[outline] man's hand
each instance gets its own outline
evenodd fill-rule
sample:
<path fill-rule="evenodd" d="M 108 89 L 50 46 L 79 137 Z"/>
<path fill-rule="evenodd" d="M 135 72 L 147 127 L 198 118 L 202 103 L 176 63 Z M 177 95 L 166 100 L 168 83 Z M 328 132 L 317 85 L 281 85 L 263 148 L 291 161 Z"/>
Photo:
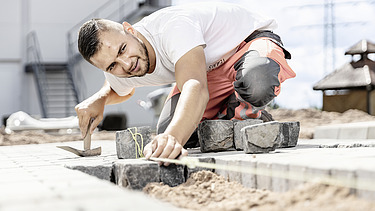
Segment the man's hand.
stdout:
<path fill-rule="evenodd" d="M 85 137 L 88 129 L 88 125 L 91 120 L 94 119 L 89 129 L 90 135 L 102 120 L 103 118 L 104 109 L 105 105 L 114 104 L 120 103 L 125 101 L 131 97 L 134 93 L 134 89 L 127 95 L 123 96 L 119 96 L 116 92 L 114 92 L 106 80 L 103 87 L 96 93 L 76 106 L 75 108 L 77 115 L 79 119 L 79 126 L 83 137 Z"/>
<path fill-rule="evenodd" d="M 148 159 L 151 157 L 156 157 L 163 158 L 174 159 L 178 157 L 181 158 L 185 156 L 187 156 L 188 153 L 186 149 L 184 149 L 182 145 L 178 142 L 176 138 L 171 135 L 170 135 L 163 133 L 158 135 L 151 142 L 145 146 L 144 151 L 145 158 Z M 169 165 L 169 163 L 164 163 L 165 167 Z"/>
<path fill-rule="evenodd" d="M 86 137 L 85 136 L 88 131 L 91 134 L 94 130 L 99 124 L 102 121 L 105 103 L 105 99 L 103 98 L 96 98 L 95 95 L 85 100 L 79 104 L 75 107 L 76 112 L 79 119 L 79 125 L 82 135 L 82 137 Z M 94 119 L 92 123 L 91 122 L 91 126 L 88 130 L 89 121 L 90 123 L 91 119 Z"/>

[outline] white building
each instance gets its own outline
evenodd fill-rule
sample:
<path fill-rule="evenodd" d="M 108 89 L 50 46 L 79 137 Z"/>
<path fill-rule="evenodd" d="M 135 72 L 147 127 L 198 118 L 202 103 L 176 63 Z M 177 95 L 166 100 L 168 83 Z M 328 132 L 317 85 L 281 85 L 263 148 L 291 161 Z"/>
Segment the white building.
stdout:
<path fill-rule="evenodd" d="M 2 33 L 0 33 L 0 90 L 1 94 L 0 115 L 3 119 L 16 111 L 23 111 L 36 117 L 60 117 L 75 115 L 74 106 L 77 101 L 72 90 L 69 90 L 69 77 L 65 76 L 70 66 L 77 91 L 79 102 L 92 95 L 104 84 L 104 74 L 84 60 L 78 53 L 76 40 L 78 30 L 82 23 L 92 18 L 107 18 L 118 22 L 126 20 L 131 23 L 159 8 L 170 5 L 170 0 L 112 0 L 108 1 L 98 0 L 0 0 L 0 26 Z M 125 113 L 128 120 L 128 126 L 135 126 L 155 124 L 154 113 L 150 110 L 145 110 L 136 103 L 140 100 L 147 100 L 147 94 L 156 89 L 153 87 L 136 89 L 136 93 L 129 101 L 116 105 L 106 106 L 105 115 L 112 113 Z M 35 57 L 33 53 L 36 48 L 27 41 L 33 33 L 39 41 L 42 69 L 46 71 L 45 78 L 49 78 L 47 83 L 48 89 L 42 87 L 42 95 L 47 96 L 48 102 L 44 99 L 46 109 L 43 110 L 33 67 L 30 63 L 35 64 Z M 64 104 L 69 105 L 66 109 Z M 40 74 L 42 78 L 45 74 Z M 54 111 L 52 107 L 56 107 Z"/>

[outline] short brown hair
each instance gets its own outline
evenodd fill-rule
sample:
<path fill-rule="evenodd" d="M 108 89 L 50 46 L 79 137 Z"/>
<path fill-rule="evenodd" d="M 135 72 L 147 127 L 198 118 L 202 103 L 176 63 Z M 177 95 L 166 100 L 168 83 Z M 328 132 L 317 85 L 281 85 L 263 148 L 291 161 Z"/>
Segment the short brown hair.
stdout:
<path fill-rule="evenodd" d="M 78 47 L 79 51 L 85 60 L 86 60 L 91 63 L 90 59 L 93 55 L 97 53 L 101 46 L 101 44 L 99 40 L 99 35 L 101 31 L 108 31 L 109 29 L 104 20 L 105 19 L 91 19 L 83 24 L 80 29 L 79 31 L 78 38 Z"/>

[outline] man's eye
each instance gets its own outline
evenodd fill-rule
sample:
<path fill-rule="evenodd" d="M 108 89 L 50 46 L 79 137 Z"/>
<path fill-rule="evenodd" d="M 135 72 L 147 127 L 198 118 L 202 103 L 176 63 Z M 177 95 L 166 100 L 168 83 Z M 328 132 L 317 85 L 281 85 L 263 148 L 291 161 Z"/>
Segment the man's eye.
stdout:
<path fill-rule="evenodd" d="M 109 68 L 108 67 L 108 71 L 114 70 L 113 69 L 115 65 L 113 62 Z"/>
<path fill-rule="evenodd" d="M 122 53 L 125 51 L 126 47 L 126 45 L 124 45 L 121 50 L 121 54 Z"/>

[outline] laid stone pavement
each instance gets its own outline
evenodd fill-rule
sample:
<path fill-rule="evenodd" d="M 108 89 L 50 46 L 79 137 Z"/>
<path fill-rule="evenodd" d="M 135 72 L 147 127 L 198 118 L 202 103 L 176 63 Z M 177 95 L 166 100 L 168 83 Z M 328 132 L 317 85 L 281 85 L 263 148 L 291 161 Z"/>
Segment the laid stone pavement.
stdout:
<path fill-rule="evenodd" d="M 77 166 L 107 166 L 117 159 L 114 141 L 93 141 L 92 147 L 102 146 L 102 155 L 97 157 L 78 157 L 71 153 L 56 148 L 57 145 L 68 145 L 77 148 L 82 148 L 82 142 L 68 142 L 52 144 L 30 145 L 6 146 L 0 147 L 0 211 L 25 210 L 36 210 L 40 211 L 45 210 L 78 210 L 82 211 L 93 210 L 179 210 L 169 205 L 148 197 L 142 193 L 122 188 L 108 181 L 100 179 L 78 171 L 65 168 L 66 165 Z"/>
<path fill-rule="evenodd" d="M 35 145 L 0 146 L 0 211 L 17 210 L 132 210 L 138 209 L 167 210 L 179 210 L 174 207 L 151 198 L 138 191 L 131 190 L 119 186 L 129 186 L 129 176 L 137 176 L 124 170 L 126 165 L 135 165 L 158 166 L 150 161 L 127 159 L 118 160 L 116 153 L 116 145 L 114 141 L 93 141 L 92 148 L 102 146 L 102 155 L 95 157 L 80 157 L 55 147 L 59 145 L 66 145 L 82 149 L 82 141 Z M 296 177 L 308 180 L 312 178 L 317 179 L 324 177 L 337 181 L 345 182 L 353 187 L 353 193 L 362 198 L 375 200 L 374 188 L 375 168 L 375 139 L 361 140 L 349 139 L 345 140 L 325 139 L 315 139 L 313 140 L 299 140 L 297 147 L 277 149 L 273 152 L 264 154 L 246 154 L 242 151 L 236 151 L 201 153 L 199 149 L 190 150 L 190 156 L 197 157 L 202 161 L 225 165 L 240 166 L 245 169 L 252 167 L 260 171 L 264 169 L 269 170 L 270 175 L 258 175 L 217 169 L 215 172 L 226 177 L 230 180 L 238 181 L 247 187 L 284 191 L 291 189 L 302 183 L 302 181 L 290 179 Z M 174 177 L 181 181 L 181 177 L 176 174 L 189 174 L 195 170 L 181 167 L 171 168 L 171 172 L 176 172 Z M 171 180 L 170 174 L 167 180 L 164 174 L 164 181 Z M 161 175 L 164 170 L 155 170 Z M 289 177 L 280 177 L 281 174 L 291 176 Z M 121 175 L 127 177 L 122 179 Z"/>

